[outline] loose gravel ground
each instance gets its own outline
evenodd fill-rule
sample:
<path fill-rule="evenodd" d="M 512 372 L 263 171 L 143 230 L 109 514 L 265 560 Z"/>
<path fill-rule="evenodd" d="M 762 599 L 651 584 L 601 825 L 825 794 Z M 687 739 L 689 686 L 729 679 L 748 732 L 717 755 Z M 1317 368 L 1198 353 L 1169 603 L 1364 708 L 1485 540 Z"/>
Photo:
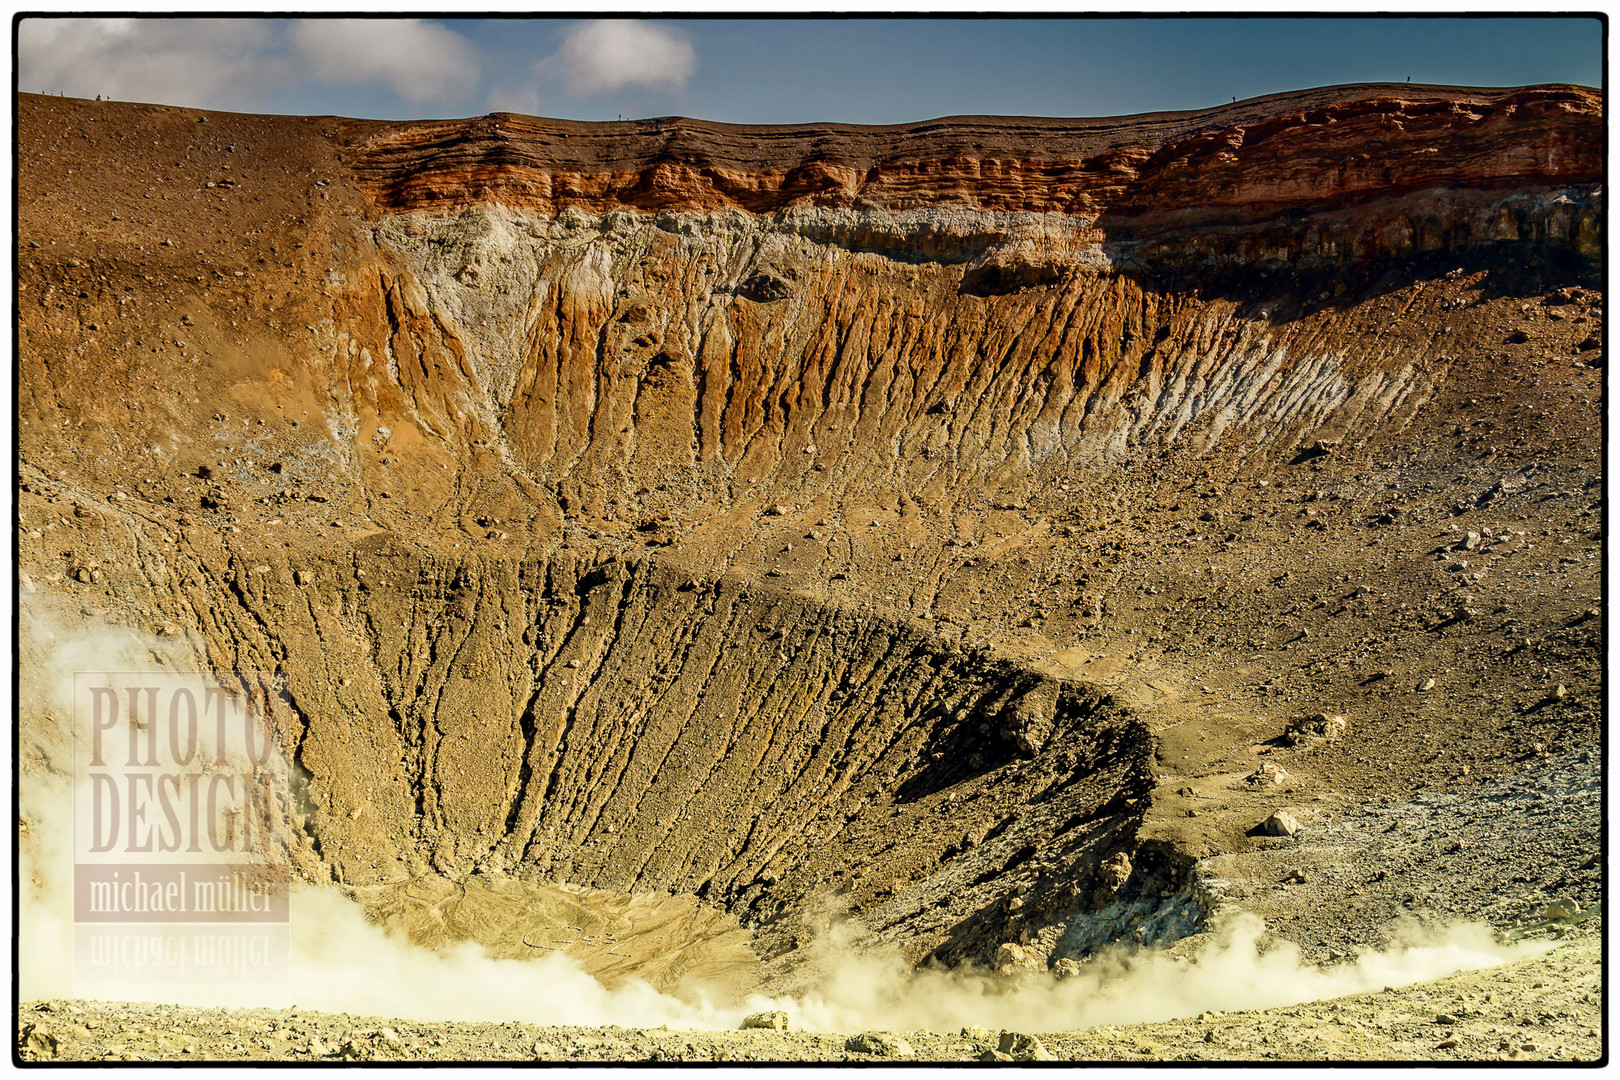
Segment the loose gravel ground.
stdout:
<path fill-rule="evenodd" d="M 56 1000 L 23 1004 L 19 1011 L 16 1043 L 21 1061 L 251 1061 L 334 1062 L 355 1061 L 761 1062 L 776 1061 L 1175 1061 L 1599 1061 L 1603 1056 L 1602 936 L 1590 923 L 1531 934 L 1551 951 L 1526 959 L 1427 982 L 1281 1008 L 1214 1012 L 1156 1023 L 1100 1026 L 1068 1032 L 1014 1032 L 965 1027 L 958 1032 L 820 1033 L 769 1030 L 707 1031 L 396 1020 L 300 1010 L 230 1010 L 152 1004 Z"/>
<path fill-rule="evenodd" d="M 1329 1061 L 1597 1061 L 1602 1055 L 1601 939 L 1584 931 L 1540 957 L 1407 987 L 1278 1009 L 1212 1013 L 1160 1023 L 1096 1028 L 1016 1039 L 988 1029 L 966 1029 L 956 1034 L 904 1032 L 893 1038 L 863 1040 L 878 1053 L 853 1050 L 850 1035 L 759 1030 L 716 1032 L 409 1021 L 288 1010 L 229 1010 L 141 1004 L 55 1001 L 25 1004 L 18 1014 L 18 1054 L 27 1061 L 547 1061 L 568 1062 L 975 1061 L 1007 1044 L 1006 1059 L 1138 1062 L 1254 1060 Z"/>
<path fill-rule="evenodd" d="M 1411 799 L 1351 806 L 1336 812 L 1291 808 L 1304 825 L 1297 837 L 1265 839 L 1259 851 L 1207 860 L 1200 865 L 1212 893 L 1232 905 L 1261 915 L 1274 933 L 1296 942 L 1307 960 L 1319 962 L 1366 947 L 1385 945 L 1392 928 L 1412 923 L 1428 926 L 1479 920 L 1500 931 L 1538 923 L 1553 900 L 1568 899 L 1587 910 L 1600 902 L 1603 868 L 1601 844 L 1602 786 L 1598 756 L 1583 749 L 1533 760 L 1505 778 L 1453 790 L 1424 792 Z M 1583 925 L 1600 928 L 1600 915 Z"/>

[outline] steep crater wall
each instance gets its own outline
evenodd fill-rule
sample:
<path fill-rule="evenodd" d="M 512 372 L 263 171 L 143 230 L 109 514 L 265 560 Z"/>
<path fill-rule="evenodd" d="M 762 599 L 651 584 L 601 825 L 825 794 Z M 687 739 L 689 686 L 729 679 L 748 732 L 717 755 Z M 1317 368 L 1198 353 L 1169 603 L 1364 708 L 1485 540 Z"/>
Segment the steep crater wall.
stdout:
<path fill-rule="evenodd" d="M 299 776 L 301 873 L 362 888 L 425 877 L 491 876 L 626 892 L 692 893 L 769 932 L 762 949 L 786 949 L 810 939 L 806 925 L 829 899 L 873 920 L 916 957 L 938 946 L 956 959 L 990 960 L 1009 897 L 1032 892 L 1061 914 L 1113 899 L 1125 880 L 1098 881 L 1099 862 L 1128 846 L 1151 782 L 1152 736 L 1105 694 L 939 638 L 929 627 L 757 586 L 735 575 L 704 582 L 651 557 L 564 553 L 553 560 L 440 560 L 389 537 L 376 537 L 334 562 L 257 549 L 175 566 L 165 601 L 141 575 L 114 571 L 119 589 L 156 607 L 180 603 L 202 627 L 194 637 L 170 629 L 166 663 L 283 672 L 294 726 L 280 735 Z M 72 639 L 66 615 L 27 600 L 30 673 L 57 667 L 32 650 Z M 72 761 L 61 717 L 24 735 L 26 761 Z M 143 524 L 103 505 L 102 540 L 111 548 L 142 547 Z M 923 881 L 946 893 L 922 904 L 895 896 Z M 26 692 L 47 701 L 51 690 L 31 673 Z M 1042 877 L 1038 888 L 1010 873 L 1019 866 Z"/>

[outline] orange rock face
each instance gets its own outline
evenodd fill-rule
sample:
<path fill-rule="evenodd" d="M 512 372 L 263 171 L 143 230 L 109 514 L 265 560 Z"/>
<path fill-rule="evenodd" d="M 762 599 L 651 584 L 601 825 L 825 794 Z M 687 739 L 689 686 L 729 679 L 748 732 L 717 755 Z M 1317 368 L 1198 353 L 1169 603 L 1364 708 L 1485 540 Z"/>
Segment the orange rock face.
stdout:
<path fill-rule="evenodd" d="M 1591 89 L 1559 85 L 1498 92 L 1355 85 L 1271 98 L 1200 112 L 1091 120 L 961 117 L 894 127 L 807 125 L 766 128 L 726 125 L 676 118 L 620 124 L 579 124 L 498 113 L 471 120 L 392 125 L 370 132 L 354 164 L 361 186 L 388 212 L 436 212 L 482 202 L 551 216 L 569 207 L 589 212 L 737 209 L 757 215 L 804 207 L 898 210 L 943 206 L 1094 218 L 1108 240 L 1139 241 L 1240 227 L 1301 251 L 1316 247 L 1337 255 L 1387 254 L 1513 237 L 1523 222 L 1499 220 L 1466 194 L 1585 188 L 1602 178 L 1602 101 Z M 1391 237 L 1364 236 L 1341 252 L 1300 224 L 1432 190 L 1447 191 L 1456 209 L 1431 221 L 1408 221 Z M 1578 245 L 1594 223 L 1570 220 L 1561 226 Z M 1238 244 L 1244 257 L 1259 257 L 1265 245 Z M 1325 223 L 1326 232 L 1349 237 L 1341 221 Z M 1436 207 L 1424 205 L 1414 217 L 1433 217 Z"/>

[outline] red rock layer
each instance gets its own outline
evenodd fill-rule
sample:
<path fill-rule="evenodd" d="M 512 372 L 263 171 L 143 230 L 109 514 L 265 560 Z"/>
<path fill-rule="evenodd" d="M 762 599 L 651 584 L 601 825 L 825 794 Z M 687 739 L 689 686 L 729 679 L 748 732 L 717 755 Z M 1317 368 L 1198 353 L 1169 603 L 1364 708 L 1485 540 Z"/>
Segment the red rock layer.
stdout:
<path fill-rule="evenodd" d="M 883 128 L 828 124 L 748 128 L 679 118 L 592 124 L 498 114 L 467 120 L 379 125 L 368 130 L 353 166 L 360 182 L 383 210 L 441 212 L 477 202 L 550 215 L 567 208 L 708 211 L 726 207 L 764 214 L 796 206 L 901 209 L 948 205 L 994 210 L 1100 215 L 1123 236 L 1137 237 L 1183 226 L 1190 214 L 1202 225 L 1254 222 L 1281 213 L 1319 213 L 1425 189 L 1547 189 L 1598 183 L 1602 177 L 1603 121 L 1600 93 L 1571 85 L 1496 91 L 1369 84 L 1284 94 L 1211 110 L 1092 120 L 960 117 Z"/>

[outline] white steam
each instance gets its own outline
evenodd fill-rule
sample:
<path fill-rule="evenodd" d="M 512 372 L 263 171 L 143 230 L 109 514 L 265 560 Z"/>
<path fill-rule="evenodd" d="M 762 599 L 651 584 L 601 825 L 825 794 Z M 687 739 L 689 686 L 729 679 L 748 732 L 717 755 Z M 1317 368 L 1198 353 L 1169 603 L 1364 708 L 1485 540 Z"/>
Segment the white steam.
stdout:
<path fill-rule="evenodd" d="M 241 682 L 191 673 L 198 663 L 188 646 L 179 638 L 157 639 L 124 627 L 69 622 L 46 595 L 33 594 L 22 605 L 18 851 L 20 945 L 16 961 L 24 997 L 112 996 L 102 991 L 119 983 L 94 979 L 86 972 L 110 972 L 115 980 L 152 965 L 153 951 L 183 937 L 214 950 L 237 948 L 254 932 L 234 925 L 197 924 L 189 934 L 174 924 L 131 925 L 96 921 L 76 912 L 75 888 L 86 889 L 93 910 L 97 888 L 77 881 L 129 881 L 133 872 L 154 878 L 186 868 L 191 880 L 171 894 L 186 896 L 193 914 L 200 898 L 218 908 L 217 880 L 198 886 L 199 877 L 245 872 L 272 893 L 283 893 L 289 879 L 287 769 L 266 721 L 273 709 L 248 706 Z"/>
<path fill-rule="evenodd" d="M 570 30 L 556 53 L 535 64 L 538 72 L 559 71 L 575 94 L 599 94 L 635 86 L 653 90 L 672 90 L 682 88 L 698 67 L 694 45 L 679 31 L 671 27 L 635 19 L 612 18 L 582 22 Z"/>
<path fill-rule="evenodd" d="M 562 952 L 534 960 L 491 959 L 480 945 L 469 942 L 435 952 L 413 945 L 401 934 L 390 934 L 366 920 L 360 908 L 331 889 L 296 888 L 293 909 L 295 1003 L 304 1008 L 424 1020 L 511 1021 L 550 1025 L 657 1027 L 661 1025 L 702 1029 L 735 1028 L 742 1013 L 718 1008 L 699 997 L 694 1005 L 634 980 L 609 990 Z"/>
<path fill-rule="evenodd" d="M 1041 972 L 1010 980 L 981 973 L 933 969 L 916 971 L 894 954 L 853 952 L 836 935 L 824 945 L 821 983 L 815 990 L 771 1005 L 788 1012 L 803 1029 L 841 1031 L 871 1029 L 954 1031 L 963 1025 L 1026 1031 L 1059 1031 L 1099 1025 L 1155 1022 L 1204 1012 L 1272 1008 L 1415 983 L 1537 955 L 1553 947 L 1549 942 L 1497 943 L 1489 927 L 1479 923 L 1457 924 L 1431 932 L 1415 929 L 1389 949 L 1364 952 L 1356 961 L 1325 968 L 1304 963 L 1296 946 L 1286 942 L 1262 951 L 1263 921 L 1246 912 L 1221 925 L 1197 954 L 1187 960 L 1156 951 L 1101 953 L 1068 979 Z"/>
<path fill-rule="evenodd" d="M 171 669 L 184 666 L 183 655 L 131 630 L 98 624 L 73 624 L 71 617 L 51 611 L 49 599 L 37 594 L 19 601 L 20 751 L 18 767 L 19 945 L 16 960 L 21 991 L 26 998 L 69 996 L 72 991 L 72 966 L 63 960 L 73 956 L 74 784 L 74 681 L 76 672 L 151 669 L 156 658 Z"/>
<path fill-rule="evenodd" d="M 1233 919 L 1198 955 L 1185 960 L 1154 951 L 1100 955 L 1066 980 L 1035 973 L 1012 979 L 971 972 L 912 969 L 894 952 L 857 951 L 837 932 L 817 944 L 814 988 L 794 997 L 729 1000 L 723 992 L 678 998 L 636 980 L 608 989 L 561 952 L 534 960 L 494 959 L 472 942 L 432 952 L 367 921 L 362 909 L 334 889 L 294 886 L 290 980 L 280 985 L 208 984 L 174 986 L 163 1000 L 181 1004 L 304 1009 L 426 1021 L 516 1022 L 549 1025 L 734 1029 L 747 1013 L 772 1009 L 788 1012 L 795 1030 L 849 1032 L 871 1029 L 954 1031 L 966 1025 L 1037 1032 L 1160 1021 L 1212 1011 L 1272 1008 L 1410 984 L 1538 955 L 1554 947 L 1550 941 L 1525 941 L 1504 947 L 1483 924 L 1462 924 L 1414 935 L 1388 949 L 1365 952 L 1357 960 L 1322 969 L 1305 963 L 1289 943 L 1261 951 L 1263 923 L 1251 914 Z M 24 984 L 24 1000 L 40 996 Z"/>
<path fill-rule="evenodd" d="M 1044 1031 L 1164 1020 L 1211 1010 L 1271 1008 L 1418 982 L 1536 955 L 1553 947 L 1547 942 L 1498 943 L 1486 925 L 1470 924 L 1411 934 L 1392 946 L 1325 969 L 1307 964 L 1291 944 L 1262 949 L 1263 923 L 1251 914 L 1231 919 L 1190 959 L 1153 951 L 1103 953 L 1066 979 L 1039 972 L 1008 979 L 974 971 L 914 970 L 895 952 L 866 946 L 858 923 L 837 923 L 809 948 L 806 990 L 781 999 L 755 994 L 740 1000 L 720 986 L 687 988 L 677 997 L 634 979 L 609 989 L 562 952 L 531 960 L 494 959 L 475 943 L 429 951 L 368 921 L 362 909 L 334 889 L 295 885 L 291 899 L 290 951 L 271 979 L 149 983 L 120 994 L 73 983 L 74 918 L 72 749 L 73 671 L 187 667 L 189 657 L 156 655 L 158 644 L 124 631 L 79 629 L 55 635 L 25 607 L 22 658 L 24 748 L 39 748 L 21 771 L 21 930 L 18 963 L 22 1000 L 69 996 L 127 997 L 184 1004 L 287 1007 L 422 1020 L 467 1020 L 559 1025 L 729 1029 L 748 1013 L 770 1009 L 787 1011 L 796 1030 L 847 1031 L 870 1029 L 952 1031 L 963 1026 Z"/>

